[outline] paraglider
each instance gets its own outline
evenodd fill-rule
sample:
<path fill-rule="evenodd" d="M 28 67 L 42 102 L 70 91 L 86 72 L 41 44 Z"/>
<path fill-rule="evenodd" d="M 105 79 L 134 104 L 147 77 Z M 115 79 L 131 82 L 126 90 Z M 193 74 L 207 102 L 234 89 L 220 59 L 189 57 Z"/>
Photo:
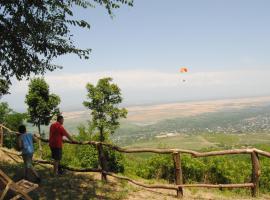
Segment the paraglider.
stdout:
<path fill-rule="evenodd" d="M 180 71 L 181 74 L 184 74 L 188 72 L 188 68 L 186 67 L 181 67 L 179 71 Z M 184 82 L 187 80 L 183 79 L 181 80 Z"/>
<path fill-rule="evenodd" d="M 181 67 L 180 70 L 181 73 L 185 73 L 189 71 L 188 70 L 186 67 Z"/>

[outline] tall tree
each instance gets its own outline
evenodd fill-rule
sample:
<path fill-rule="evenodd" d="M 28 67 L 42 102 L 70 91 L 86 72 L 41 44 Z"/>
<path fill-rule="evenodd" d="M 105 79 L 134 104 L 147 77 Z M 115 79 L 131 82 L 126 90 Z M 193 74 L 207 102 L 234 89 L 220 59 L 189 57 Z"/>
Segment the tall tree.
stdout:
<path fill-rule="evenodd" d="M 50 122 L 52 118 L 56 115 L 60 113 L 58 106 L 60 103 L 60 97 L 54 94 L 50 94 L 49 87 L 49 86 L 44 79 L 45 78 L 35 78 L 30 81 L 28 93 L 26 96 L 25 102 L 28 106 L 28 108 L 29 122 L 34 124 L 34 125 L 38 127 L 39 135 L 41 132 L 41 125 L 49 125 Z"/>
<path fill-rule="evenodd" d="M 74 54 L 82 58 L 89 59 L 90 49 L 81 49 L 75 46 L 72 39 L 72 34 L 70 30 L 72 26 L 76 26 L 89 29 L 90 25 L 86 21 L 76 18 L 74 11 L 74 7 L 89 8 L 98 5 L 105 7 L 111 16 L 114 9 L 119 8 L 121 4 L 132 6 L 134 0 L 0 0 L 0 67 L 0 82 L 11 84 L 11 77 L 15 77 L 19 80 L 25 77 L 29 78 L 30 74 L 44 74 L 47 70 L 52 71 L 61 67 L 52 63 L 53 59 L 59 56 L 67 54 Z M 1 95 L 8 92 L 0 87 Z"/>
<path fill-rule="evenodd" d="M 90 122 L 92 131 L 99 134 L 99 139 L 102 143 L 104 141 L 107 134 L 111 134 L 120 126 L 119 120 L 122 118 L 126 118 L 127 114 L 127 110 L 124 108 L 118 108 L 118 106 L 122 101 L 121 92 L 119 87 L 115 84 L 111 83 L 112 78 L 104 78 L 99 80 L 96 86 L 92 84 L 88 83 L 86 87 L 88 92 L 87 97 L 89 101 L 83 101 L 84 106 L 91 110 L 91 120 Z"/>
<path fill-rule="evenodd" d="M 119 120 L 122 118 L 126 118 L 127 114 L 127 110 L 124 108 L 118 108 L 118 106 L 122 101 L 120 89 L 116 84 L 111 83 L 112 78 L 104 78 L 99 80 L 96 86 L 92 84 L 88 83 L 86 87 L 88 92 L 87 96 L 88 100 L 83 102 L 84 106 L 91 110 L 91 116 L 90 127 L 91 131 L 99 137 L 99 141 L 103 142 L 109 134 L 111 134 L 118 128 L 120 124 Z M 98 148 L 98 154 L 101 168 L 106 171 L 109 170 L 107 160 L 108 162 L 108 152 L 104 151 L 101 144 Z M 102 173 L 102 180 L 107 181 L 106 174 Z"/>

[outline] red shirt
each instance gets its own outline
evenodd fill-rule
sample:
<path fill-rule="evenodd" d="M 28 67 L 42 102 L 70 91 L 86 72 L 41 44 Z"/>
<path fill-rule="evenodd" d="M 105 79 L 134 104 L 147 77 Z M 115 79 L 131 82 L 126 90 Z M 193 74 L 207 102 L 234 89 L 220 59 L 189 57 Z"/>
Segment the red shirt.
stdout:
<path fill-rule="evenodd" d="M 49 147 L 50 145 L 50 147 L 55 148 L 62 148 L 62 146 L 63 136 L 67 136 L 67 132 L 64 128 L 59 122 L 56 122 L 54 123 L 50 126 Z"/>

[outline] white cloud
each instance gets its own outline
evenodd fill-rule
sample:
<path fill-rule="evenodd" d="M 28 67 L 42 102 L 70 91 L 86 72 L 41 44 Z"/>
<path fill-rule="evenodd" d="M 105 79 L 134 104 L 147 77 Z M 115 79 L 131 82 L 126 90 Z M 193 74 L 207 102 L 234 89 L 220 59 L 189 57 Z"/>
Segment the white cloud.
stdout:
<path fill-rule="evenodd" d="M 83 100 L 85 99 L 86 93 L 85 87 L 87 82 L 96 83 L 100 78 L 107 77 L 113 77 L 115 83 L 117 83 L 121 89 L 127 103 L 143 103 L 196 99 L 215 98 L 224 97 L 265 95 L 270 94 L 270 70 L 258 70 L 235 70 L 227 71 L 189 72 L 185 74 L 177 73 L 179 72 L 171 73 L 154 70 L 131 70 L 113 71 L 86 73 L 71 74 L 51 75 L 46 76 L 46 80 L 49 84 L 52 91 L 60 95 L 62 100 L 62 106 L 64 107 L 80 105 Z M 18 108 L 22 106 L 27 89 L 28 82 L 26 81 L 19 82 L 15 81 L 11 89 L 11 94 L 2 99 L 10 102 L 12 106 Z"/>

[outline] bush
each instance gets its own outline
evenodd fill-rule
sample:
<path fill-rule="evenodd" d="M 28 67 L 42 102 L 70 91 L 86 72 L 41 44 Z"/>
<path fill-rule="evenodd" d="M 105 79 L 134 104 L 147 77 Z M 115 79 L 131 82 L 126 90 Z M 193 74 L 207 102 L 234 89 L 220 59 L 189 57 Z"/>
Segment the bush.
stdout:
<path fill-rule="evenodd" d="M 200 159 L 195 159 L 188 155 L 183 155 L 181 161 L 183 175 L 183 179 L 184 183 L 200 182 L 204 182 L 205 177 L 204 177 L 206 169 L 206 166 L 204 162 Z"/>
<path fill-rule="evenodd" d="M 208 183 L 217 184 L 242 183 L 251 181 L 251 164 L 249 156 L 244 155 L 228 156 L 224 156 L 201 158 L 193 158 L 188 155 L 181 155 L 181 162 L 183 174 L 183 182 L 186 183 Z M 133 167 L 137 176 L 148 179 L 164 179 L 170 182 L 174 182 L 174 166 L 172 156 L 166 155 L 157 155 L 141 162 Z M 269 177 L 262 180 L 263 184 L 267 185 L 267 181 L 269 181 Z M 269 170 L 269 175 L 270 171 L 270 167 L 264 170 Z"/>
<path fill-rule="evenodd" d="M 174 179 L 174 167 L 172 159 L 172 157 L 167 155 L 156 155 L 158 156 L 154 156 L 148 160 L 143 163 L 140 163 L 136 168 L 135 166 L 136 171 L 136 175 L 140 176 L 147 179 L 153 179 L 151 178 L 161 179 L 159 178 L 168 180 L 173 183 Z"/>

